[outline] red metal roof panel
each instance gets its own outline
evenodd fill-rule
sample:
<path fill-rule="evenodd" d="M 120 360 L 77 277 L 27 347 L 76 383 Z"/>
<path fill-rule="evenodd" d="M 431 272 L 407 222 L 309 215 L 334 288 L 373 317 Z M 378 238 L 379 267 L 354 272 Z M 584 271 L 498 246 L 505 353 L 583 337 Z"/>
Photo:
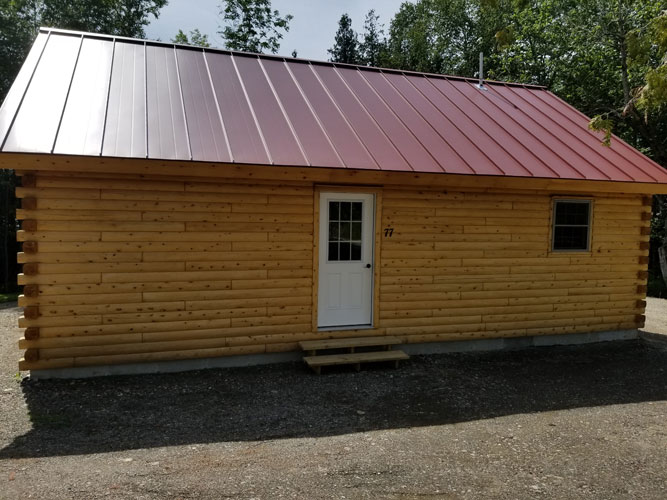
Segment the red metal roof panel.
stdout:
<path fill-rule="evenodd" d="M 409 165 L 370 116 L 363 105 L 348 87 L 338 72 L 336 68 L 328 66 L 313 65 L 312 68 L 325 88 L 335 101 L 349 123 L 381 169 L 398 170 L 411 170 Z M 357 71 L 344 68 L 339 71 Z"/>
<path fill-rule="evenodd" d="M 47 33 L 39 33 L 28 55 L 15 80 L 0 108 L 0 147 L 5 142 L 9 131 L 15 119 L 24 97 L 32 78 L 36 67 L 40 59 L 49 36 Z"/>
<path fill-rule="evenodd" d="M 293 132 L 291 124 L 287 121 L 281 105 L 277 99 L 273 89 L 266 78 L 259 59 L 244 57 L 232 57 L 239 75 L 249 103 L 250 107 L 273 163 L 280 164 L 292 164 L 301 166 L 309 165 L 304 153 Z"/>
<path fill-rule="evenodd" d="M 343 163 L 311 109 L 305 97 L 300 90 L 288 69 L 287 64 L 283 61 L 267 59 L 261 62 L 282 105 L 283 110 L 287 116 L 296 136 L 300 139 L 300 143 L 310 164 L 331 167 L 343 167 Z"/>
<path fill-rule="evenodd" d="M 376 169 L 380 168 L 353 130 L 328 92 L 321 84 L 314 73 L 310 64 L 297 63 L 288 66 L 323 127 L 336 151 L 343 161 L 343 166 L 350 168 L 369 169 Z"/>
<path fill-rule="evenodd" d="M 146 73 L 147 79 L 146 86 L 147 108 L 148 156 L 153 157 L 190 160 L 190 153 L 186 124 L 175 52 L 172 47 L 146 46 Z"/>
<path fill-rule="evenodd" d="M 217 97 L 217 101 L 231 149 L 232 160 L 237 162 L 266 164 L 271 162 L 267 151 L 249 105 L 232 59 L 229 56 L 211 52 L 206 54 L 212 83 Z"/>
<path fill-rule="evenodd" d="M 113 54 L 113 45 L 100 40 L 84 38 L 74 74 L 53 153 L 92 155 L 100 155 L 105 123 L 106 101 L 109 85 L 109 76 Z"/>
<path fill-rule="evenodd" d="M 610 147 L 603 146 L 601 134 L 588 130 L 589 119 L 542 87 L 486 81 L 483 89 L 472 79 L 292 59 L 200 48 L 43 28 L 0 110 L 0 151 L 91 155 L 269 165 L 302 166 L 460 174 L 667 183 L 667 171 L 615 136 Z"/>
<path fill-rule="evenodd" d="M 16 115 L 3 148 L 8 150 L 24 152 L 52 152 L 71 82 L 76 61 L 83 37 L 66 37 L 50 36 Z"/>
<path fill-rule="evenodd" d="M 106 123 L 104 133 L 102 152 L 103 156 L 132 157 L 147 157 L 146 102 L 145 87 L 146 83 L 145 44 L 115 42 L 114 51 L 106 113 Z"/>
<path fill-rule="evenodd" d="M 180 79 L 192 159 L 203 161 L 220 161 L 225 162 L 232 161 L 227 136 L 223 127 L 217 101 L 215 98 L 205 54 L 200 51 L 194 51 L 183 49 L 176 49 L 177 62 Z"/>

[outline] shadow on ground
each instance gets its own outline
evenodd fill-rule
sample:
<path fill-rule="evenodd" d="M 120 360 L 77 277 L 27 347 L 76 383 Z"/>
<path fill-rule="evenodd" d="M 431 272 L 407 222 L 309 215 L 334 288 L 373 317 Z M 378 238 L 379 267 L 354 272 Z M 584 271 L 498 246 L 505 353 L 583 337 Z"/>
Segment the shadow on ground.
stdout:
<path fill-rule="evenodd" d="M 297 364 L 292 364 L 159 375 L 126 376 L 72 381 L 24 381 L 22 387 L 34 428 L 0 451 L 0 458 L 11 458 L 93 453 L 186 444 L 324 436 L 371 430 L 447 424 L 509 415 L 584 407 L 667 400 L 667 348 L 638 340 L 585 346 L 538 348 L 507 352 L 452 354 L 413 358 L 397 370 L 377 367 L 358 373 L 340 369 L 316 377 Z"/>

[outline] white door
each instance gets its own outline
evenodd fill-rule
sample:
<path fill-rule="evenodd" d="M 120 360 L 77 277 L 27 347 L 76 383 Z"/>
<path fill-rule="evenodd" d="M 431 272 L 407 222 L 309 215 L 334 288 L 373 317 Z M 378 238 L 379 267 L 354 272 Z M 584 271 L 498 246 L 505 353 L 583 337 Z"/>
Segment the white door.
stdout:
<path fill-rule="evenodd" d="M 331 193 L 320 194 L 319 266 L 318 287 L 318 327 L 347 327 L 370 326 L 372 322 L 374 219 L 374 195 L 359 193 Z"/>

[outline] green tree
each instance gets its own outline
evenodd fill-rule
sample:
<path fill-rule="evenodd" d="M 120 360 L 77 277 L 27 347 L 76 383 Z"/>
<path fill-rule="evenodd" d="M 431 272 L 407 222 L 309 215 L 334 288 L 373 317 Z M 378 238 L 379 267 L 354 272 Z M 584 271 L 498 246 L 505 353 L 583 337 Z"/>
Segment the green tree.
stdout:
<path fill-rule="evenodd" d="M 360 63 L 369 66 L 378 66 L 382 65 L 387 56 L 386 42 L 383 25 L 379 24 L 379 16 L 375 14 L 375 10 L 371 9 L 366 16 L 364 24 L 364 28 L 358 50 Z"/>
<path fill-rule="evenodd" d="M 208 35 L 202 34 L 199 29 L 195 29 L 190 31 L 188 35 L 180 29 L 179 30 L 175 37 L 171 39 L 172 42 L 177 44 L 190 45 L 204 47 L 209 47 L 211 46 L 208 40 Z"/>
<path fill-rule="evenodd" d="M 219 32 L 229 49 L 258 53 L 270 52 L 274 54 L 278 52 L 283 33 L 289 31 L 289 22 L 294 18 L 291 14 L 281 17 L 279 10 L 271 10 L 271 0 L 226 0 L 221 8 L 221 13 L 225 24 Z"/>
<path fill-rule="evenodd" d="M 340 19 L 338 25 L 338 29 L 335 35 L 334 46 L 328 50 L 331 62 L 354 64 L 360 63 L 359 48 L 359 43 L 357 38 L 357 34 L 352 28 L 352 21 L 348 14 L 343 14 Z"/>
<path fill-rule="evenodd" d="M 404 2 L 390 23 L 388 45 L 388 64 L 397 68 L 428 72 L 470 76 L 475 75 L 478 69 L 479 53 L 492 54 L 497 44 L 494 36 L 503 26 L 499 12 L 501 0 L 420 0 L 415 3 Z"/>

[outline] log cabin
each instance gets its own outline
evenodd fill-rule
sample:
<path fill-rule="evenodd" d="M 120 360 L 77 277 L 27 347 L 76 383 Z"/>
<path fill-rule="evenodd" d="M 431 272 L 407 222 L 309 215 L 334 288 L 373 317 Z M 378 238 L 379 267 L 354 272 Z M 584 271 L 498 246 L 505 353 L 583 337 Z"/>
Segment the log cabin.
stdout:
<path fill-rule="evenodd" d="M 667 171 L 615 136 L 608 147 L 588 127 L 589 119 L 543 87 L 252 54 L 42 28 L 0 111 L 0 167 L 14 169 L 21 178 L 18 240 L 22 241 L 20 284 L 24 286 L 20 369 L 45 377 L 180 369 L 293 359 L 301 341 L 396 336 L 415 352 L 435 352 L 448 346 L 539 345 L 635 337 L 644 320 L 652 194 L 667 193 Z"/>

